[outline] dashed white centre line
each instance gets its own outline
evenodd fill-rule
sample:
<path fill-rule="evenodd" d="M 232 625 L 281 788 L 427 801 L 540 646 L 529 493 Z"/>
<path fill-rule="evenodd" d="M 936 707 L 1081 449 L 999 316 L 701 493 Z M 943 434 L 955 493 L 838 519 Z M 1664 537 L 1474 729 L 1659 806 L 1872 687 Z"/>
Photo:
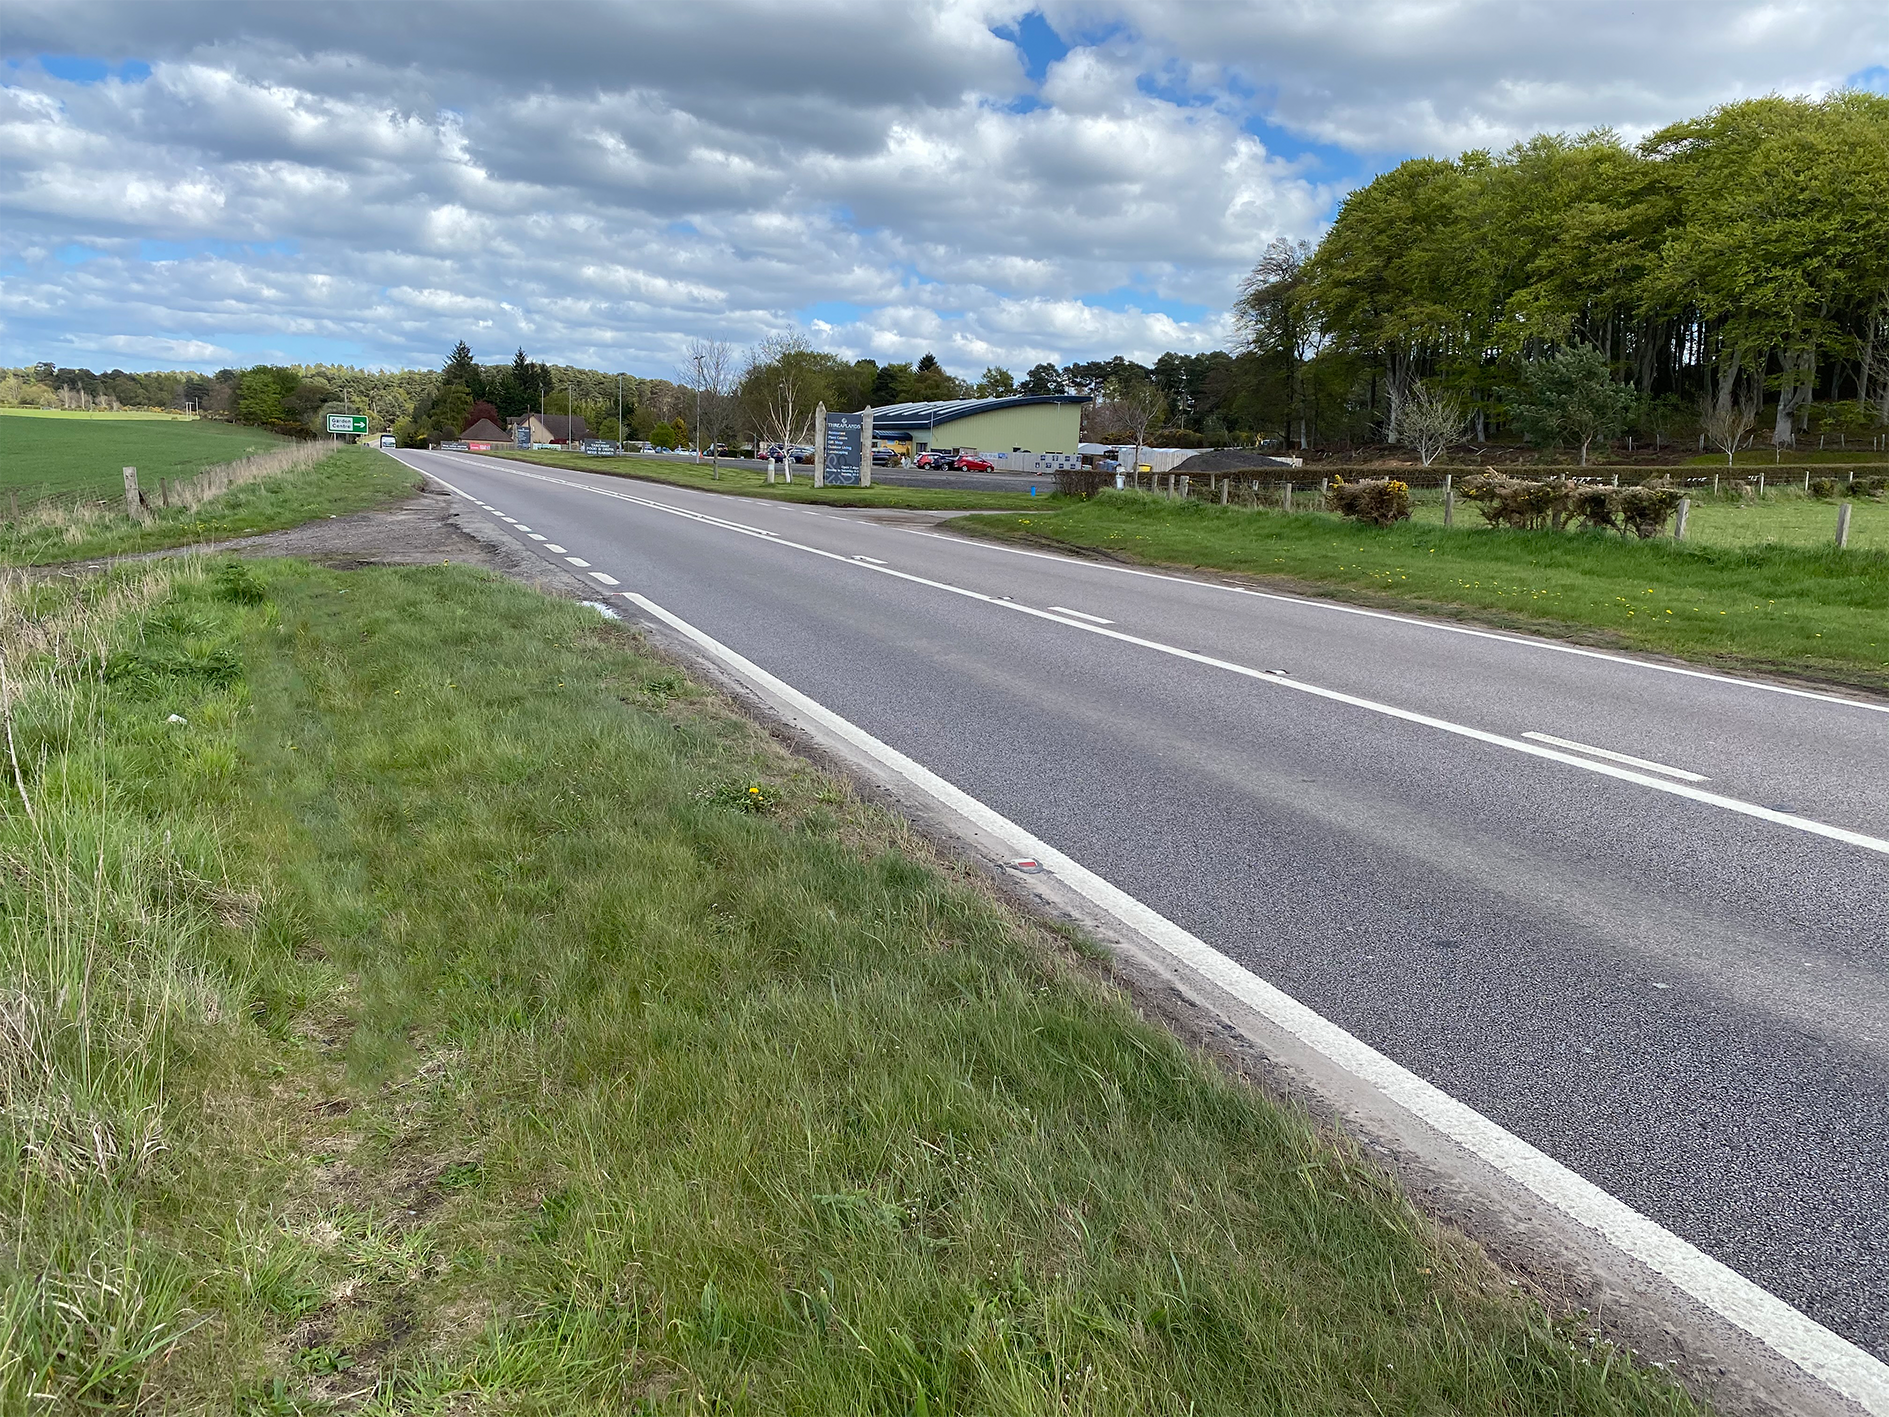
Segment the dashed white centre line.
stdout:
<path fill-rule="evenodd" d="M 1531 731 L 1521 734 L 1525 738 L 1619 762 L 1686 781 L 1701 782 L 1710 780 L 1706 776 L 1623 753 L 1593 746 L 1538 732 Z"/>
<path fill-rule="evenodd" d="M 1115 623 L 1114 621 L 1080 611 L 1052 605 L 1049 609 L 1058 613 L 1071 616 L 1100 625 L 1109 625 Z"/>
<path fill-rule="evenodd" d="M 565 558 L 567 562 L 575 566 L 582 567 L 588 567 L 590 563 L 580 557 L 568 554 Z"/>

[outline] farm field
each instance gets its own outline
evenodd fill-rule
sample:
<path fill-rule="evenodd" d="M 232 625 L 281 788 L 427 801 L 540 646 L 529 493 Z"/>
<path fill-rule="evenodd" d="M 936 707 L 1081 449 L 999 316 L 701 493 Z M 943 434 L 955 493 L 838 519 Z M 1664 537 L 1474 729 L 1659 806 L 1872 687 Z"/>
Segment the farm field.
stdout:
<path fill-rule="evenodd" d="M 0 410 L 0 515 L 9 508 L 14 493 L 23 509 L 47 497 L 105 498 L 122 492 L 122 466 L 137 466 L 141 484 L 155 491 L 159 479 L 189 477 L 207 467 L 288 444 L 289 440 L 257 428 L 158 414 L 108 414 L 54 411 Z"/>
<path fill-rule="evenodd" d="M 1728 667 L 1822 677 L 1889 692 L 1889 555 L 1881 549 L 1887 508 L 1869 502 L 1857 508 L 1852 550 L 1841 552 L 1814 534 L 1817 521 L 1834 530 L 1834 505 L 1802 499 L 1710 508 L 1702 534 L 1684 543 L 1627 541 L 1613 535 L 1494 531 L 1479 526 L 1480 514 L 1459 503 L 1457 527 L 1443 528 L 1440 503 L 1420 504 L 1418 518 L 1381 530 L 1320 512 L 1285 513 L 1166 501 L 1146 494 L 1108 493 L 1090 501 L 1030 513 L 958 518 L 948 525 L 966 533 L 1094 551 L 1135 562 L 1238 572 L 1282 580 L 1314 593 L 1687 657 Z M 1793 527 L 1803 543 L 1786 542 Z"/>
<path fill-rule="evenodd" d="M 125 566 L 108 578 L 8 586 L 0 610 L 21 771 L 0 785 L 0 886 L 28 1067 L 12 1083 L 28 1164 L 0 1171 L 12 1233 L 0 1288 L 9 1316 L 0 1405 L 201 1412 L 510 1410 L 1170 1414 L 1250 1411 L 1679 1414 L 1697 1410 L 1670 1381 L 1514 1289 L 1473 1248 L 1424 1220 L 1371 1162 L 1138 1016 L 1073 939 L 1011 911 L 969 869 L 946 866 L 899 823 L 779 747 L 619 624 L 465 567 L 325 572 L 295 562 Z"/>
<path fill-rule="evenodd" d="M 119 500 L 76 507 L 64 499 L 48 499 L 26 508 L 18 518 L 4 516 L 5 504 L 0 502 L 0 565 L 39 565 L 137 553 L 273 531 L 383 505 L 417 491 L 418 479 L 396 460 L 375 449 L 345 446 L 329 451 L 318 445 L 272 440 L 259 459 L 290 463 L 187 507 L 160 505 L 155 484 L 143 482 L 152 507 L 142 521 L 133 521 L 122 504 L 122 475 L 115 472 Z M 180 466 L 185 477 L 199 471 L 187 463 Z"/>

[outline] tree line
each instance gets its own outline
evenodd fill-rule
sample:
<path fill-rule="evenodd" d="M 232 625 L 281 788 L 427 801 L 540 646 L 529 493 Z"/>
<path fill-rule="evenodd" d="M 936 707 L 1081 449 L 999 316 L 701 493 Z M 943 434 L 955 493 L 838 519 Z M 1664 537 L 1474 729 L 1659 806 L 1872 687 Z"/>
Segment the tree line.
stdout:
<path fill-rule="evenodd" d="M 1869 429 L 1889 423 L 1889 97 L 1848 90 L 1822 99 L 1771 97 L 1726 105 L 1629 145 L 1611 131 L 1538 136 L 1502 152 L 1408 160 L 1349 195 L 1318 247 L 1276 241 L 1247 280 L 1238 309 L 1247 344 L 1284 386 L 1293 441 L 1315 443 L 1366 424 L 1381 440 L 1406 441 L 1413 412 L 1440 403 L 1454 410 L 1478 442 L 1506 430 L 1538 441 L 1581 442 L 1543 400 L 1556 381 L 1597 365 L 1618 391 L 1611 401 L 1587 391 L 1586 439 L 1634 426 L 1651 441 L 1684 428 L 1730 438 L 1763 422 L 1780 445 L 1808 429 Z"/>

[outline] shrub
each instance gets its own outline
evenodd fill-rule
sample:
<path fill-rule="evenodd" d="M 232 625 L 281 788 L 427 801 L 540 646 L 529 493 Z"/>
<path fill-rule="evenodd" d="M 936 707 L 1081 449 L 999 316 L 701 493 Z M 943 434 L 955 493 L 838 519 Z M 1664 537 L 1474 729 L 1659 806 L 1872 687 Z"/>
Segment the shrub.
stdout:
<path fill-rule="evenodd" d="M 1086 499 L 1093 498 L 1099 491 L 1113 488 L 1113 474 L 1106 474 L 1096 467 L 1060 468 L 1056 474 L 1055 484 L 1058 495 Z"/>
<path fill-rule="evenodd" d="M 1876 497 L 1881 495 L 1887 481 L 1881 477 L 1856 477 L 1847 487 L 1847 495 L 1854 497 Z"/>
<path fill-rule="evenodd" d="M 1648 539 L 1661 534 L 1677 510 L 1682 494 L 1665 479 L 1659 477 L 1638 486 L 1610 489 L 1612 502 L 1618 513 L 1622 535 L 1630 530 L 1642 539 Z"/>
<path fill-rule="evenodd" d="M 1833 478 L 1818 478 L 1809 483 L 1809 489 L 1810 495 L 1821 500 L 1828 500 L 1836 495 L 1837 484 Z"/>
<path fill-rule="evenodd" d="M 1399 521 L 1410 519 L 1411 515 L 1409 489 L 1405 482 L 1389 479 L 1368 479 L 1348 484 L 1341 478 L 1334 478 L 1326 494 L 1327 506 L 1345 516 L 1377 526 L 1389 526 Z"/>
<path fill-rule="evenodd" d="M 1462 497 L 1476 505 L 1490 525 L 1522 530 L 1550 528 L 1560 531 L 1575 513 L 1575 492 L 1584 490 L 1562 478 L 1543 481 L 1508 476 L 1491 470 L 1464 478 L 1461 488 Z"/>

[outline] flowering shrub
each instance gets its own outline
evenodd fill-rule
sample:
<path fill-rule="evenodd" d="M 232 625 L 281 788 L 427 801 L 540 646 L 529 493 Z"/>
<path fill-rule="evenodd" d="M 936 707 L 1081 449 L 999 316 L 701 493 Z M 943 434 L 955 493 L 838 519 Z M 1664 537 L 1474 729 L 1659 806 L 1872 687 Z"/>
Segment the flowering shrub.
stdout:
<path fill-rule="evenodd" d="M 1676 510 L 1682 493 L 1661 477 L 1638 486 L 1610 487 L 1575 482 L 1565 478 L 1538 480 L 1512 477 L 1489 470 L 1466 478 L 1461 486 L 1462 497 L 1476 505 L 1490 525 L 1522 530 L 1545 529 L 1560 531 L 1572 524 L 1595 530 L 1613 530 L 1646 538 L 1661 534 Z"/>
<path fill-rule="evenodd" d="M 1389 526 L 1411 516 L 1409 489 L 1405 482 L 1389 479 L 1368 479 L 1348 484 L 1341 478 L 1334 478 L 1326 494 L 1327 506 L 1345 516 L 1377 526 Z"/>

